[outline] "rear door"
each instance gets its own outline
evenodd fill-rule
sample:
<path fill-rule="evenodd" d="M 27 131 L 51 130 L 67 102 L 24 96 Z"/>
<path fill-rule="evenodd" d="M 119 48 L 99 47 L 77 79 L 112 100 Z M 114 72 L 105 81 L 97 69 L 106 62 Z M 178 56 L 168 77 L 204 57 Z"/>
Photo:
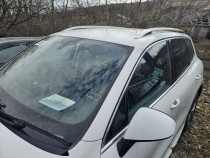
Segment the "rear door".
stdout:
<path fill-rule="evenodd" d="M 200 59 L 197 58 L 194 47 L 193 48 L 193 43 L 191 39 L 185 39 L 185 41 L 188 51 L 190 58 L 190 62 L 191 66 L 190 70 L 192 74 L 193 73 L 194 83 L 195 90 L 199 89 L 200 88 L 202 84 L 203 74 L 203 65 Z"/>
<path fill-rule="evenodd" d="M 177 38 L 175 39 L 171 39 L 170 41 L 172 57 L 173 71 L 173 84 L 170 90 L 167 95 L 169 98 L 170 102 L 169 102 L 167 107 L 158 105 L 155 105 L 154 108 L 164 111 L 168 114 L 176 121 L 177 131 L 180 128 L 184 121 L 188 113 L 190 108 L 197 89 L 196 86 L 196 81 L 195 77 L 196 73 L 196 69 L 193 65 L 192 61 L 192 57 L 190 58 L 189 52 L 186 45 L 185 40 L 184 38 Z"/>

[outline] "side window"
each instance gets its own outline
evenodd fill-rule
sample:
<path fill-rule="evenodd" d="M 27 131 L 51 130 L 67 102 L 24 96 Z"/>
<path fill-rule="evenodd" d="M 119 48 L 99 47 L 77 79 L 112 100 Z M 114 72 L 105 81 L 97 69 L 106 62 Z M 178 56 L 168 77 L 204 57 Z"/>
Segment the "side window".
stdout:
<path fill-rule="evenodd" d="M 191 63 L 194 56 L 194 51 L 191 41 L 189 39 L 185 39 L 186 44 L 189 55 L 190 59 L 190 63 Z"/>
<path fill-rule="evenodd" d="M 189 64 L 189 58 L 187 50 L 184 39 L 175 39 L 171 40 L 171 45 L 173 53 L 174 68 L 175 78 L 176 79 L 185 71 Z"/>
<path fill-rule="evenodd" d="M 106 138 L 106 144 L 110 140 L 126 127 L 137 110 L 141 107 L 149 106 L 156 99 L 169 87 L 171 83 L 170 60 L 168 48 L 166 42 L 161 42 L 152 47 L 145 53 L 143 57 L 138 64 L 127 88 L 124 96 L 115 115 L 114 119 L 111 126 Z"/>
<path fill-rule="evenodd" d="M 170 64 L 170 60 L 168 48 L 166 42 L 161 42 L 154 46 L 149 49 L 145 54 L 138 65 L 135 71 L 127 90 L 128 100 L 128 108 L 129 106 L 128 115 L 128 120 L 129 122 L 137 110 L 141 107 L 149 106 L 153 101 L 157 98 L 170 86 L 171 81 Z"/>
<path fill-rule="evenodd" d="M 24 44 L 19 45 L 14 46 L 1 50 L 0 51 L 0 64 L 4 63 L 5 62 L 16 55 L 17 54 L 21 51 L 26 48 L 26 45 Z"/>

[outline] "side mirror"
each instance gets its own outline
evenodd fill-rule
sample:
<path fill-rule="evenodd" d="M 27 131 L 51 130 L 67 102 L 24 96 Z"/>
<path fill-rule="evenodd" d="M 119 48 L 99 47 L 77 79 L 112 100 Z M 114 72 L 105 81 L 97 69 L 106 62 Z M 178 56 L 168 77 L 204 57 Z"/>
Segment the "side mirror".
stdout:
<path fill-rule="evenodd" d="M 120 157 L 124 156 L 124 155 L 132 146 L 135 142 L 140 142 L 157 141 L 166 139 L 170 137 L 174 134 L 176 126 L 175 122 L 172 118 L 165 114 L 159 111 L 149 108 L 140 108 L 136 113 L 132 119 L 127 129 L 123 138 L 118 142 L 117 146 Z"/>

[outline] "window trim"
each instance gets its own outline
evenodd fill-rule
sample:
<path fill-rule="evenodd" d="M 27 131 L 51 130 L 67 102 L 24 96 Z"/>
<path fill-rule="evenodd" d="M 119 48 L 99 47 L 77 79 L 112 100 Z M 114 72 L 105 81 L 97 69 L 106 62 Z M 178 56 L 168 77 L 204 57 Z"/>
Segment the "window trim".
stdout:
<path fill-rule="evenodd" d="M 195 55 L 195 52 L 193 44 L 191 40 L 192 39 L 185 39 L 187 38 L 184 39 L 186 47 L 188 52 L 189 60 L 189 64 L 191 64 L 191 62 L 192 62 Z M 189 41 L 192 47 L 193 52 L 192 61 L 190 58 L 190 51 L 188 47 L 186 41 L 188 40 Z M 190 60 L 191 60 L 191 61 L 190 62 Z"/>
<path fill-rule="evenodd" d="M 144 55 L 150 48 L 159 43 L 166 41 L 168 46 L 170 59 L 171 73 L 172 77 L 173 77 L 174 77 L 174 73 L 173 58 L 171 47 L 171 42 L 169 42 L 173 39 L 180 39 L 178 38 L 188 39 L 190 40 L 193 47 L 194 53 L 195 54 L 195 50 L 194 45 L 189 37 L 177 36 L 175 37 L 167 38 L 156 41 L 152 43 L 146 48 L 144 50 L 139 57 L 134 67 L 131 72 L 127 81 L 123 89 L 116 105 L 109 122 L 105 131 L 102 139 L 101 150 L 101 154 L 102 154 L 117 141 L 123 136 L 125 132 L 129 125 L 129 124 L 115 136 L 111 139 L 108 143 L 104 144 L 105 140 L 110 128 L 118 109 L 121 102 L 131 79 L 133 75 L 138 64 Z M 150 104 L 149 108 L 151 108 L 171 90 L 186 73 L 188 71 L 195 61 L 196 56 L 194 55 L 194 56 L 191 63 L 188 66 L 176 80 L 175 80 L 172 78 L 172 81 L 171 85 L 153 102 Z"/>
<path fill-rule="evenodd" d="M 189 50 L 186 43 L 186 39 L 182 39 L 184 40 L 184 44 L 186 48 L 188 56 L 188 66 L 189 66 L 191 61 L 190 60 L 190 55 Z"/>
<path fill-rule="evenodd" d="M 173 63 L 174 65 L 173 60 L 173 58 L 171 49 L 171 45 L 169 40 L 166 40 L 168 52 L 169 52 L 169 56 L 170 68 L 170 85 L 172 85 L 174 80 L 173 78 L 174 68 Z"/>
<path fill-rule="evenodd" d="M 175 76 L 174 63 L 174 58 L 172 49 L 171 42 L 172 39 L 170 39 L 168 40 L 170 52 L 171 60 L 171 65 L 172 69 L 171 67 L 172 73 L 172 83 L 176 82 L 175 81 Z"/>

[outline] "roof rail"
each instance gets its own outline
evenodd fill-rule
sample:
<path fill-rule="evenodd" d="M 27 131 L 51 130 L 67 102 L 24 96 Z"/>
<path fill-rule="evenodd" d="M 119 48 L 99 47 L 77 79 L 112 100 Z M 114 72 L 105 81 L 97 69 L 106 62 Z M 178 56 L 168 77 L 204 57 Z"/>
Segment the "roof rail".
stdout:
<path fill-rule="evenodd" d="M 142 31 L 139 33 L 138 34 L 135 38 L 136 39 L 138 39 L 153 33 L 156 32 L 173 32 L 184 33 L 184 31 L 179 29 L 171 28 L 167 28 L 161 27 L 163 28 L 152 28 L 146 29 Z"/>
<path fill-rule="evenodd" d="M 78 26 L 72 27 L 65 29 L 66 31 L 70 30 L 68 31 L 72 30 L 85 29 L 94 29 L 99 28 L 104 29 L 108 28 L 106 29 L 110 28 L 108 29 L 113 28 L 119 28 L 121 27 L 109 26 L 102 26 L 92 25 L 89 25 L 85 26 Z"/>

